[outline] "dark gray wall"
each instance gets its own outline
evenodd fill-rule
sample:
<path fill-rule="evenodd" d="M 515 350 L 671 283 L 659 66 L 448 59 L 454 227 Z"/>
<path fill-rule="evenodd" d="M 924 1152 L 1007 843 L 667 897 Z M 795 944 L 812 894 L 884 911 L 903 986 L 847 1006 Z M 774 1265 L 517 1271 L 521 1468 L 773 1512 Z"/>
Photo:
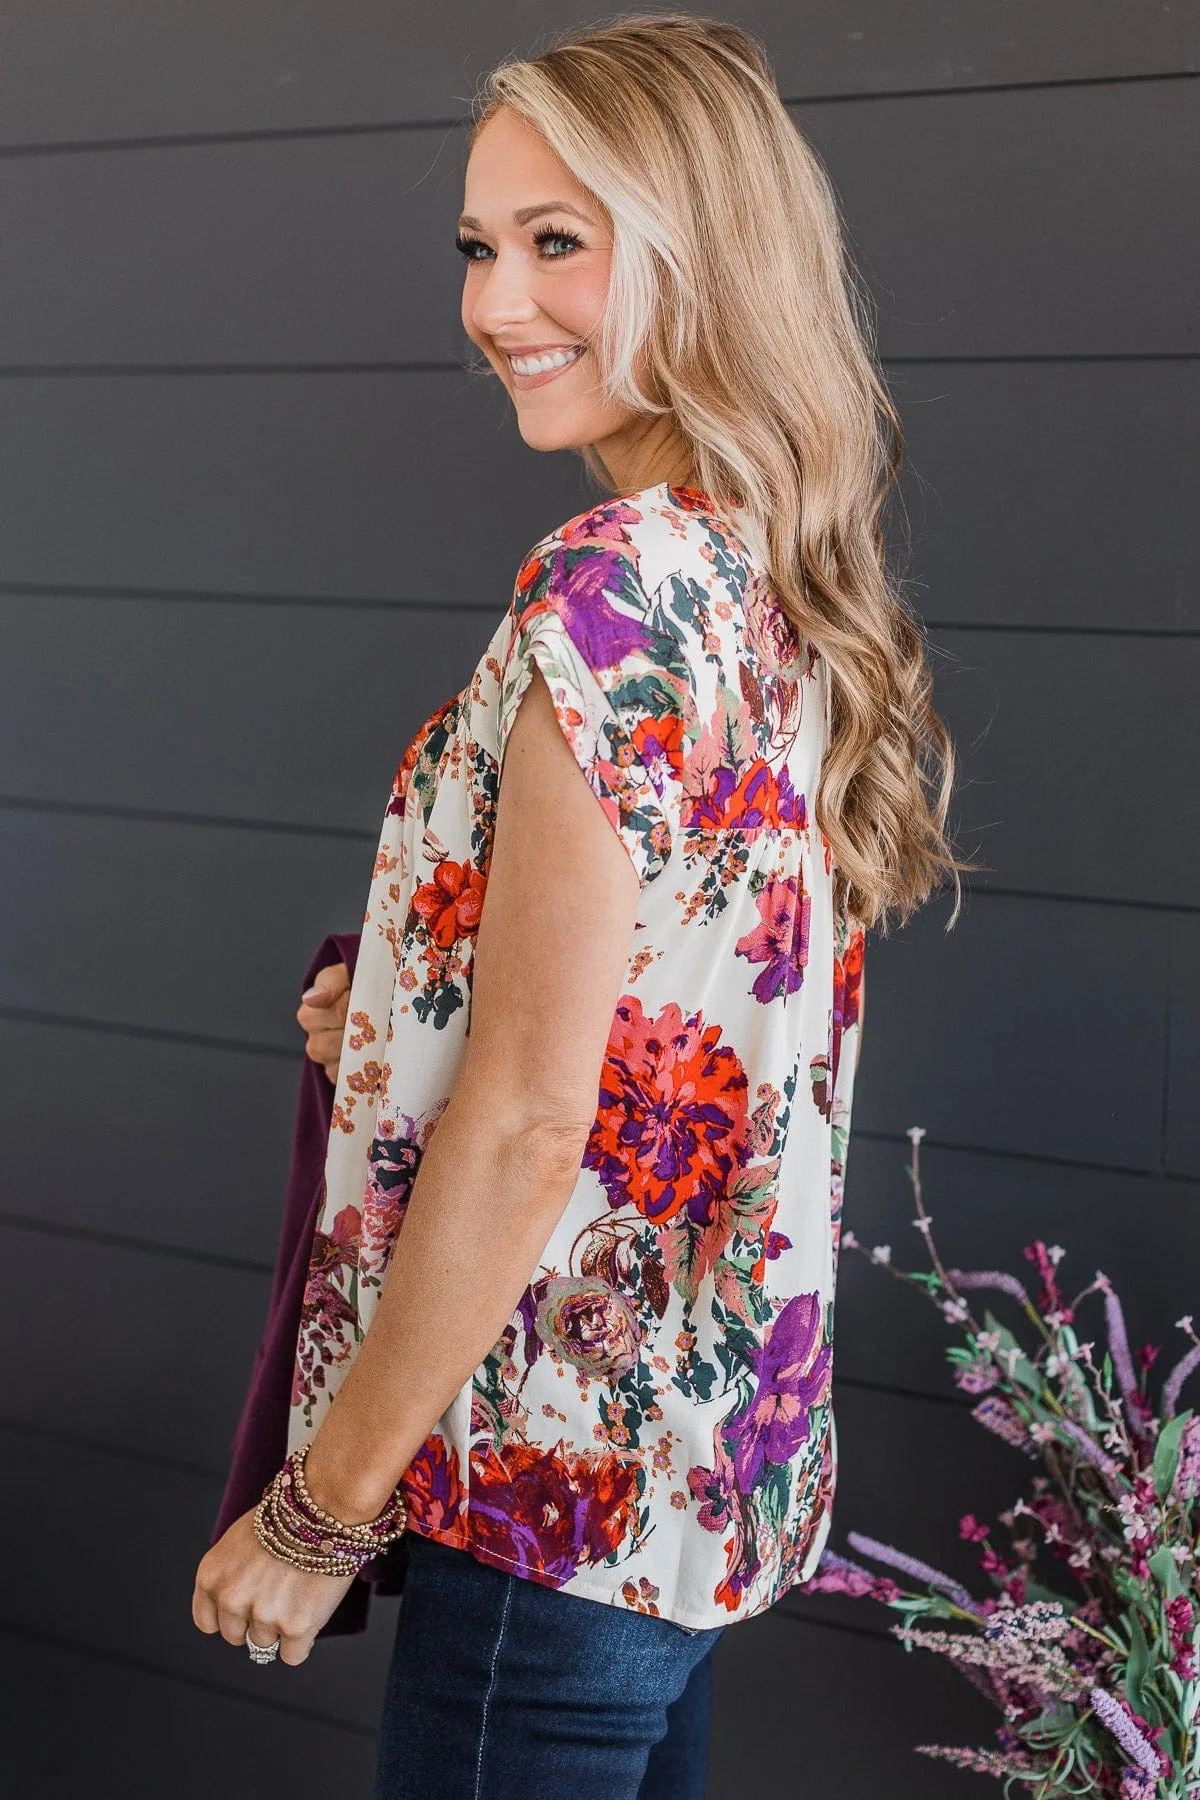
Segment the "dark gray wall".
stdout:
<path fill-rule="evenodd" d="M 498 394 L 463 373 L 452 221 L 460 203 L 465 97 L 493 58 L 536 45 L 541 5 L 467 6 L 442 38 L 440 12 L 378 3 L 7 0 L 0 22 L 0 608 L 5 634 L 1 728 L 0 1046 L 4 1055 L 5 1515 L 45 1551 L 6 1558 L 0 1639 L 23 1733 L 21 1795 L 250 1800 L 296 1780 L 365 1796 L 393 1601 L 364 1640 L 323 1644 L 302 1669 L 265 1671 L 191 1627 L 189 1605 L 266 1299 L 298 1071 L 296 980 L 325 930 L 355 926 L 387 782 L 412 729 L 472 668 L 529 542 L 592 497 L 576 464 L 525 450 Z M 906 428 L 914 591 L 935 643 L 937 692 L 962 754 L 961 840 L 987 863 L 949 937 L 946 901 L 868 953 L 870 1000 L 848 1181 L 848 1222 L 913 1257 L 904 1130 L 924 1124 L 929 1203 L 952 1261 L 1011 1262 L 1034 1234 L 1065 1243 L 1081 1278 L 1101 1263 L 1123 1282 L 1137 1336 L 1158 1338 L 1200 1301 L 1200 1133 L 1194 1101 L 1200 1014 L 1197 800 L 1196 428 L 1196 2 L 780 0 L 726 9 L 765 35 L 796 117 L 827 159 L 880 320 L 881 345 Z M 995 1791 L 910 1756 L 913 1741 L 978 1739 L 991 1721 L 964 1683 L 886 1640 L 887 1615 L 790 1598 L 719 1647 L 713 1800 L 855 1800 Z M 1023 1476 L 956 1403 L 934 1314 L 850 1257 L 839 1303 L 840 1530 L 862 1527 L 969 1572 L 951 1541 L 959 1512 L 1008 1503 Z M 338 698 L 352 679 L 372 724 Z M 592 15 L 560 0 L 553 26 Z M 53 1546 L 77 1538 L 83 1573 Z M 762 1750 L 747 1773 L 747 1719 Z"/>

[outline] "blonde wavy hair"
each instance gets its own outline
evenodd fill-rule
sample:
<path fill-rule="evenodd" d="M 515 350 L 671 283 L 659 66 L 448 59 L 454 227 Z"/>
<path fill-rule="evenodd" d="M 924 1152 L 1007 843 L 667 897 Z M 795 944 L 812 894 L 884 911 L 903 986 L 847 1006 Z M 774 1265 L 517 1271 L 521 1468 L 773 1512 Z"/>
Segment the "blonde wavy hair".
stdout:
<path fill-rule="evenodd" d="M 638 12 L 561 36 L 536 59 L 506 59 L 485 78 L 472 103 L 471 143 L 501 105 L 532 125 L 610 217 L 614 249 L 605 312 L 594 341 L 607 394 L 643 414 L 671 414 L 692 456 L 694 486 L 745 509 L 758 531 L 773 587 L 794 626 L 825 659 L 831 678 L 831 741 L 811 805 L 834 856 L 836 904 L 857 920 L 886 934 L 893 917 L 904 923 L 949 873 L 955 889 L 954 924 L 961 904 L 959 873 L 979 866 L 958 860 L 944 833 L 955 770 L 952 739 L 933 706 L 923 633 L 885 559 L 881 507 L 902 463 L 904 436 L 875 358 L 873 311 L 846 252 L 832 183 L 781 100 L 767 54 L 756 38 L 735 25 L 692 14 Z M 580 452 L 591 474 L 612 489 L 611 477 L 590 445 Z"/>

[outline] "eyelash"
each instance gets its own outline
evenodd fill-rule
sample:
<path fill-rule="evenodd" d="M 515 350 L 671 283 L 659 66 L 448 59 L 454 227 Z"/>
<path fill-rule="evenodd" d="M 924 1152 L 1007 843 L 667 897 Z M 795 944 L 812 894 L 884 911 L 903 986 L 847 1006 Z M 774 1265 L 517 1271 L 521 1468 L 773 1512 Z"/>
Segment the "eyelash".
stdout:
<path fill-rule="evenodd" d="M 559 230 L 546 225 L 534 233 L 533 240 L 538 246 L 553 240 L 561 240 L 570 244 L 572 248 L 568 255 L 583 247 L 581 240 L 571 232 Z M 488 248 L 481 239 L 459 232 L 455 239 L 455 246 L 468 262 L 481 261 L 484 259 L 473 254 L 476 248 Z M 564 260 L 564 256 L 554 256 L 545 260 Z"/>

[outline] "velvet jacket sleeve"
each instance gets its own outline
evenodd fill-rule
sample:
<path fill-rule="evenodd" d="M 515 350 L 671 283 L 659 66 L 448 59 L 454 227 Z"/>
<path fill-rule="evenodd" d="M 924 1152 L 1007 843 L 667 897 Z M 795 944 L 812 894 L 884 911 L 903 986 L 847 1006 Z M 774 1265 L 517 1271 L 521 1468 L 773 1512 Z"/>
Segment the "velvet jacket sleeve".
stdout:
<path fill-rule="evenodd" d="M 334 1090 L 321 1066 L 305 1058 L 300 1078 L 292 1152 L 267 1315 L 232 1444 L 231 1465 L 210 1540 L 214 1544 L 237 1518 L 257 1504 L 263 1490 L 286 1457 L 295 1353 L 314 1230 L 319 1210 Z M 382 1556 L 365 1565 L 318 1636 L 345 1635 L 365 1631 L 371 1591 L 398 1592 L 402 1588 L 405 1557 L 402 1537 Z M 353 979 L 360 939 L 356 935 L 331 935 L 322 942 L 307 969 L 300 991 L 308 987 L 320 969 L 344 960 Z"/>

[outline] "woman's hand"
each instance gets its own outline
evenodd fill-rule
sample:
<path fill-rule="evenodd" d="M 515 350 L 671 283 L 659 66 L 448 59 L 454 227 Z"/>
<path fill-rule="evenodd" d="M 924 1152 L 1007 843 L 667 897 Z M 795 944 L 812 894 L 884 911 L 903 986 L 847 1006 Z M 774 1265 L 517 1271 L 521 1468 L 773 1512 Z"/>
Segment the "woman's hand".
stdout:
<path fill-rule="evenodd" d="M 197 1570 L 192 1606 L 193 1621 L 203 1633 L 219 1632 L 229 1644 L 245 1648 L 246 1639 L 265 1647 L 280 1638 L 279 1660 L 295 1665 L 307 1659 L 320 1627 L 328 1620 L 355 1578 L 353 1573 L 343 1576 L 310 1573 L 285 1564 L 262 1547 L 253 1530 L 254 1507 L 235 1520 L 201 1560 Z"/>
<path fill-rule="evenodd" d="M 322 1064 L 331 1083 L 336 1081 L 346 1023 L 351 982 L 347 963 L 341 962 L 318 971 L 311 987 L 305 991 L 296 1015 L 297 1021 L 308 1036 L 305 1052 L 309 1059 Z"/>

